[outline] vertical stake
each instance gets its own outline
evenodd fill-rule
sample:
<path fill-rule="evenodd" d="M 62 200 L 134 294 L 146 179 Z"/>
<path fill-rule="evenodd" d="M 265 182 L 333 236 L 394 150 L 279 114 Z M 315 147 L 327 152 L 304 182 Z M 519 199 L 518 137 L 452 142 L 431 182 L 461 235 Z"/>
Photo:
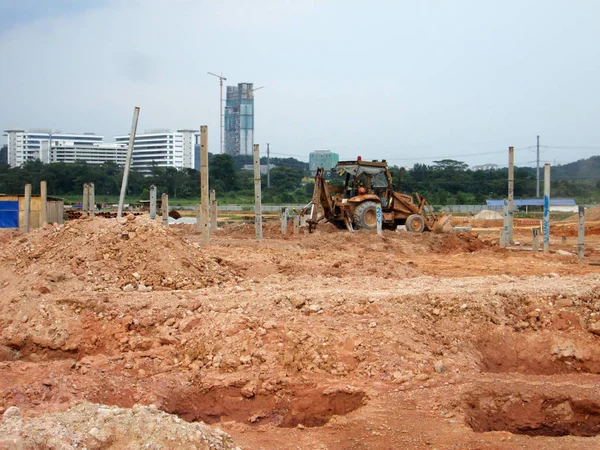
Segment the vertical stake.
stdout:
<path fill-rule="evenodd" d="M 578 209 L 578 257 L 582 260 L 584 257 L 584 250 L 585 246 L 584 241 L 585 230 L 584 226 L 585 206 L 579 206 Z"/>
<path fill-rule="evenodd" d="M 168 213 L 169 209 L 168 202 L 168 195 L 164 192 L 161 197 L 162 220 L 162 222 L 163 226 L 168 226 Z"/>
<path fill-rule="evenodd" d="M 88 201 L 89 209 L 89 214 L 91 217 L 95 217 L 95 188 L 94 183 L 90 182 L 89 184 L 88 182 L 88 193 L 89 197 Z"/>
<path fill-rule="evenodd" d="M 550 237 L 550 216 L 549 212 L 550 194 L 550 172 L 551 166 L 547 162 L 544 166 L 544 204 L 543 227 L 543 249 L 544 253 L 549 253 Z"/>
<path fill-rule="evenodd" d="M 281 216 L 281 233 L 283 234 L 287 234 L 287 227 L 288 217 L 289 211 L 287 207 L 283 209 Z"/>
<path fill-rule="evenodd" d="M 150 188 L 150 217 L 153 221 L 156 217 L 157 207 L 157 189 L 155 185 L 151 185 Z"/>
<path fill-rule="evenodd" d="M 209 244 L 210 235 L 209 234 L 209 183 L 208 160 L 208 128 L 205 124 L 200 127 L 201 138 L 200 155 L 201 171 L 200 175 L 201 179 L 201 243 L 205 246 Z"/>
<path fill-rule="evenodd" d="M 503 228 L 500 235 L 500 247 L 506 247 L 510 241 L 508 240 L 510 223 L 509 220 L 509 203 L 507 199 L 503 199 Z"/>
<path fill-rule="evenodd" d="M 118 207 L 117 216 L 118 218 L 122 217 L 123 209 L 127 187 L 128 177 L 132 159 L 133 149 L 137 126 L 140 108 L 135 106 L 133 116 L 132 125 L 129 137 L 128 150 L 126 158 L 126 162 L 123 170 L 123 174 L 122 183 L 119 202 Z"/>
<path fill-rule="evenodd" d="M 510 245 L 514 243 L 513 236 L 513 230 L 514 198 L 514 147 L 509 147 L 509 157 L 508 180 L 508 216 L 507 245 Z"/>
<path fill-rule="evenodd" d="M 216 195 L 215 190 L 211 190 L 210 193 L 210 217 L 211 221 L 210 226 L 212 228 L 213 232 L 216 231 L 217 227 L 217 206 Z"/>
<path fill-rule="evenodd" d="M 255 224 L 256 240 L 262 240 L 262 223 L 261 200 L 261 184 L 260 161 L 260 153 L 259 144 L 254 144 L 253 152 L 254 156 L 254 174 L 255 206 Z"/>
<path fill-rule="evenodd" d="M 82 210 L 82 214 L 89 216 L 89 183 L 85 183 L 83 186 L 83 193 Z"/>
<path fill-rule="evenodd" d="M 47 217 L 47 181 L 40 181 L 40 205 L 41 209 L 40 218 L 40 224 L 42 227 L 48 222 Z"/>
<path fill-rule="evenodd" d="M 382 228 L 382 212 L 381 205 L 377 205 L 376 210 L 377 229 L 377 233 L 380 237 L 381 236 L 383 235 Z"/>
<path fill-rule="evenodd" d="M 293 222 L 293 233 L 295 234 L 299 234 L 300 222 L 300 216 L 298 215 L 294 215 Z"/>
<path fill-rule="evenodd" d="M 32 184 L 25 184 L 24 200 L 24 204 L 23 225 L 23 233 L 29 233 L 30 227 L 30 220 L 31 200 Z"/>
<path fill-rule="evenodd" d="M 533 228 L 532 231 L 532 249 L 535 253 L 539 251 L 539 240 L 540 228 Z"/>

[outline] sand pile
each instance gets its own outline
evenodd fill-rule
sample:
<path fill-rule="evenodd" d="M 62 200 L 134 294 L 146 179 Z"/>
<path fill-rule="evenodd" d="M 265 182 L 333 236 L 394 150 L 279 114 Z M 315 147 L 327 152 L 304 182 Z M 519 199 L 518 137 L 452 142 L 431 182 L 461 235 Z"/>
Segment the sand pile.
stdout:
<path fill-rule="evenodd" d="M 175 416 L 159 411 L 156 407 L 134 406 L 132 409 L 85 403 L 75 407 L 64 413 L 50 414 L 28 420 L 23 419 L 18 408 L 9 408 L 0 422 L 0 448 L 39 449 L 67 449 L 84 448 L 91 449 L 114 448 L 143 449 L 173 448 L 192 449 L 236 449 L 230 436 L 218 429 L 214 429 L 202 423 L 188 423 Z"/>
<path fill-rule="evenodd" d="M 150 220 L 148 216 L 129 216 L 121 219 L 88 218 L 70 222 L 65 225 L 45 227 L 23 236 L 6 247 L 1 257 L 3 261 L 12 262 L 17 273 L 30 272 L 29 282 L 40 276 L 46 281 L 54 283 L 76 278 L 94 284 L 94 290 L 101 290 L 118 288 L 127 291 L 141 291 L 175 289 L 195 289 L 226 282 L 239 278 L 235 269 L 220 258 L 206 256 L 198 243 L 190 242 L 182 237 L 180 231 L 166 228 L 156 221 Z"/>
<path fill-rule="evenodd" d="M 492 220 L 503 219 L 503 216 L 499 213 L 494 211 L 488 210 L 483 210 L 477 214 L 472 218 L 475 220 Z"/>

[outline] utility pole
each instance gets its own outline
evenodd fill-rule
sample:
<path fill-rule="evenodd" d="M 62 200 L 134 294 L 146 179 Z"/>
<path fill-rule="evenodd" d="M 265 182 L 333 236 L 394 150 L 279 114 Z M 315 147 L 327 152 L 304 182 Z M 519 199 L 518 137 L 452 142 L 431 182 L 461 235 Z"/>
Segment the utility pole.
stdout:
<path fill-rule="evenodd" d="M 536 178 L 537 182 L 536 187 L 536 197 L 539 198 L 540 196 L 540 137 L 541 136 L 537 135 L 537 161 Z"/>
<path fill-rule="evenodd" d="M 267 143 L 267 187 L 270 187 L 270 145 L 271 144 Z"/>
<path fill-rule="evenodd" d="M 223 81 L 228 79 L 221 74 L 219 75 L 211 72 L 207 72 L 207 74 L 217 77 L 220 81 L 220 101 L 219 105 L 220 123 L 220 154 L 223 154 L 224 148 L 224 140 L 223 133 L 224 135 L 223 118 Z"/>

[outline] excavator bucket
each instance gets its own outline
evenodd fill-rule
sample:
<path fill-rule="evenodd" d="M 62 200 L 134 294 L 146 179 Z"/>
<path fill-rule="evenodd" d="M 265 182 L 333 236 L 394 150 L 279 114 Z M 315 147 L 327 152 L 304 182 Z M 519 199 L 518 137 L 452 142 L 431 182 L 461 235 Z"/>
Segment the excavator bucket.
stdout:
<path fill-rule="evenodd" d="M 451 215 L 442 215 L 437 217 L 434 223 L 432 231 L 437 234 L 442 234 L 449 233 L 453 232 L 453 228 L 451 224 Z"/>

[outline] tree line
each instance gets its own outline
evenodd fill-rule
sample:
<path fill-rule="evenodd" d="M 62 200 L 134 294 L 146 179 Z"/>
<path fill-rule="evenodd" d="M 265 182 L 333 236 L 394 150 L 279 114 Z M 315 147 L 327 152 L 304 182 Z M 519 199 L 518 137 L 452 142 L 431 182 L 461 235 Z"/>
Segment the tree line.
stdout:
<path fill-rule="evenodd" d="M 507 169 L 482 171 L 470 170 L 464 162 L 449 159 L 436 161 L 432 165 L 416 164 L 409 170 L 391 166 L 395 189 L 407 193 L 417 192 L 428 199 L 429 203 L 437 205 L 456 204 L 481 204 L 491 198 L 504 198 L 507 194 Z M 36 159 L 14 168 L 0 163 L 0 193 L 13 194 L 23 192 L 25 183 L 31 183 L 35 195 L 39 189 L 39 181 L 46 180 L 48 184 L 48 192 L 55 196 L 81 195 L 83 183 L 94 182 L 96 196 L 119 196 L 123 169 L 111 161 L 98 166 L 79 161 L 73 164 L 59 163 L 44 164 Z M 268 187 L 266 174 L 261 177 L 263 202 L 274 204 L 303 204 L 308 202 L 312 196 L 313 184 L 307 163 L 291 158 L 271 158 L 270 163 L 278 166 L 270 170 Z M 254 176 L 252 170 L 244 170 L 244 166 L 252 164 L 252 156 L 213 155 L 209 154 L 209 188 L 215 190 L 221 203 L 245 204 L 253 202 L 254 190 Z M 159 193 L 164 192 L 174 199 L 188 199 L 199 198 L 200 186 L 200 172 L 194 169 L 179 169 L 154 166 L 147 177 L 133 170 L 129 173 L 128 197 L 143 199 L 148 198 L 150 185 L 156 185 Z M 552 168 L 552 197 L 574 197 L 580 203 L 594 203 L 600 200 L 600 155 L 588 159 Z M 516 167 L 515 172 L 515 198 L 531 198 L 536 196 L 536 168 Z M 540 189 L 543 195 L 543 173 L 541 173 Z M 267 164 L 266 158 L 261 158 L 261 164 Z"/>

